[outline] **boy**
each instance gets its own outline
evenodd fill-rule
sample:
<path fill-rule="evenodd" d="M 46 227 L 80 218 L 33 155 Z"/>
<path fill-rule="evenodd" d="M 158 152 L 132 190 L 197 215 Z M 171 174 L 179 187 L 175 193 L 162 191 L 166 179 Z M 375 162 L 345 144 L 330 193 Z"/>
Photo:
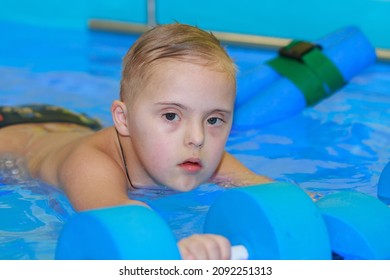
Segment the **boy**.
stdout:
<path fill-rule="evenodd" d="M 143 188 L 155 189 L 163 186 L 179 191 L 189 191 L 206 182 L 214 182 L 224 186 L 238 186 L 265 183 L 270 179 L 255 174 L 230 155 L 224 149 L 232 124 L 236 85 L 234 64 L 218 41 L 213 35 L 194 27 L 181 24 L 160 25 L 143 34 L 131 48 L 124 58 L 120 94 L 121 99 L 113 102 L 111 109 L 114 126 L 94 132 L 90 128 L 73 123 L 60 123 L 53 120 L 49 123 L 11 125 L 0 129 L 0 152 L 15 153 L 26 157 L 29 170 L 32 175 L 63 189 L 76 210 L 81 210 L 125 204 L 144 204 L 128 197 L 128 190 Z M 230 244 L 224 237 L 213 235 L 195 235 L 178 242 L 183 259 L 225 259 L 230 257 Z M 49 111 L 54 109 L 46 107 Z"/>

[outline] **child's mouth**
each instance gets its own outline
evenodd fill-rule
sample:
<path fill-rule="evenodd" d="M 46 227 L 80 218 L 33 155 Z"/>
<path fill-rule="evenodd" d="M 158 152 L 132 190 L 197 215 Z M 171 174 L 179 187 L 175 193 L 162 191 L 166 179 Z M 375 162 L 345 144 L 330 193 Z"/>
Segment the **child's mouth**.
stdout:
<path fill-rule="evenodd" d="M 193 159 L 182 162 L 184 163 L 179 164 L 180 167 L 186 171 L 190 173 L 194 173 L 198 172 L 202 169 L 202 165 L 200 161 L 196 159 L 192 160 Z"/>

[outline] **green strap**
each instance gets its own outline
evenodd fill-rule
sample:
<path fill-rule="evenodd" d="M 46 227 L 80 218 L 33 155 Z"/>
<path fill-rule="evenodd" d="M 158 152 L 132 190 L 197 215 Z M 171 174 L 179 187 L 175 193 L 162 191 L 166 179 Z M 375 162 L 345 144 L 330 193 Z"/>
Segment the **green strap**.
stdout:
<path fill-rule="evenodd" d="M 310 105 L 314 104 L 323 98 L 325 94 L 325 90 L 323 86 L 322 81 L 304 64 L 292 59 L 287 58 L 283 57 L 278 57 L 266 63 L 276 70 L 280 75 L 284 76 L 290 80 L 294 85 L 298 87 L 305 97 L 307 104 Z"/>
<path fill-rule="evenodd" d="M 345 85 L 344 79 L 342 75 L 338 69 L 329 58 L 324 55 L 320 49 L 314 48 L 309 52 L 302 57 L 304 63 L 313 70 L 326 85 L 328 88 L 327 93 L 331 94 Z"/>
<path fill-rule="evenodd" d="M 288 45 L 281 49 L 279 57 L 267 62 L 271 67 L 281 75 L 284 76 L 293 82 L 301 91 L 304 95 L 308 105 L 314 104 L 342 87 L 345 83 L 344 79 L 338 69 L 329 58 L 322 53 L 319 47 L 310 43 L 299 41 L 293 41 Z"/>

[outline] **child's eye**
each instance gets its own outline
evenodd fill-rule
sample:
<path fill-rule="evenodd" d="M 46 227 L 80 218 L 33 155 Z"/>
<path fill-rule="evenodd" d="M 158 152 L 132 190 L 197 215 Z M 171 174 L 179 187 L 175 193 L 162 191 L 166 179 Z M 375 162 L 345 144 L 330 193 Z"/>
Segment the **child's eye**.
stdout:
<path fill-rule="evenodd" d="M 213 125 L 221 125 L 223 122 L 224 121 L 220 118 L 214 117 L 207 119 L 208 124 Z"/>
<path fill-rule="evenodd" d="M 164 116 L 166 120 L 171 121 L 177 121 L 179 120 L 179 116 L 175 113 L 167 113 L 162 116 Z"/>

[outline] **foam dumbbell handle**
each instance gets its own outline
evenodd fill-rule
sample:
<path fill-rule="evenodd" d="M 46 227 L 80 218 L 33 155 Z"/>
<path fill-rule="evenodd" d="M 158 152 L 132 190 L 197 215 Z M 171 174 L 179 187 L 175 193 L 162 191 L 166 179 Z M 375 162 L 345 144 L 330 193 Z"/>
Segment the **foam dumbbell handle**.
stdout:
<path fill-rule="evenodd" d="M 231 260 L 248 260 L 249 258 L 249 253 L 246 247 L 242 245 L 236 245 L 231 247 Z"/>

